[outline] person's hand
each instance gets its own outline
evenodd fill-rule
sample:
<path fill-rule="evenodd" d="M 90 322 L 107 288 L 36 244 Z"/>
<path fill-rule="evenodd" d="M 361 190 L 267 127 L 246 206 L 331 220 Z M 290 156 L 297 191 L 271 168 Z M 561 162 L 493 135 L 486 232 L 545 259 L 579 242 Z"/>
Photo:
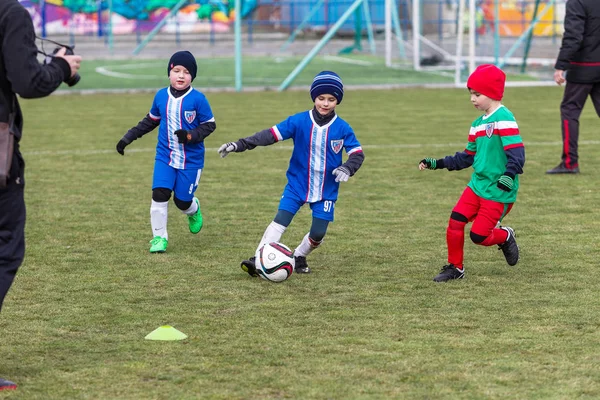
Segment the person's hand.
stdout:
<path fill-rule="evenodd" d="M 505 174 L 500 177 L 497 183 L 497 187 L 504 191 L 509 192 L 513 189 L 513 183 L 514 185 L 513 177 L 510 176 Z"/>
<path fill-rule="evenodd" d="M 434 158 L 425 158 L 420 161 L 419 166 L 418 165 L 419 169 L 420 170 L 428 169 L 435 170 L 437 165 L 437 160 Z"/>
<path fill-rule="evenodd" d="M 122 139 L 117 143 L 116 148 L 117 152 L 122 155 L 124 155 L 124 151 L 125 147 L 130 143 L 128 143 Z"/>
<path fill-rule="evenodd" d="M 71 69 L 71 73 L 70 77 L 73 77 L 77 72 L 79 70 L 82 57 L 78 55 L 67 55 L 65 54 L 67 49 L 63 47 L 58 50 L 58 52 L 54 54 L 54 57 L 57 57 L 65 59 L 69 65 Z"/>
<path fill-rule="evenodd" d="M 350 176 L 350 172 L 346 167 L 342 166 L 341 166 L 332 171 L 332 174 L 336 176 L 335 181 L 336 182 L 346 182 L 349 180 Z"/>
<path fill-rule="evenodd" d="M 183 129 L 179 129 L 174 132 L 178 139 L 179 143 L 183 144 L 187 144 L 191 139 L 191 134 L 188 134 L 188 131 Z"/>
<path fill-rule="evenodd" d="M 235 142 L 231 142 L 223 144 L 219 147 L 218 152 L 222 158 L 226 157 L 229 153 L 234 152 L 237 150 L 237 146 Z"/>
<path fill-rule="evenodd" d="M 555 70 L 554 75 L 554 81 L 559 85 L 561 85 L 566 81 L 564 75 L 565 70 Z"/>

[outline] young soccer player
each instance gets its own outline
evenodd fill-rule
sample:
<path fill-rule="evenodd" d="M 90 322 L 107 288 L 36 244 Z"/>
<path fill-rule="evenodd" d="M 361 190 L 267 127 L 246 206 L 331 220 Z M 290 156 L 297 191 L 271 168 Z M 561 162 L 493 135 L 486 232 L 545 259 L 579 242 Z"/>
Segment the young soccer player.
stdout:
<path fill-rule="evenodd" d="M 514 115 L 501 102 L 504 93 L 505 73 L 493 65 L 481 65 L 469 76 L 467 84 L 473 106 L 484 113 L 472 123 L 469 134 L 468 143 L 464 151 L 440 159 L 426 158 L 420 161 L 418 169 L 438 169 L 459 170 L 472 166 L 474 170 L 472 178 L 452 211 L 446 233 L 448 252 L 448 263 L 434 279 L 435 283 L 464 278 L 463 252 L 464 242 L 464 228 L 468 222 L 473 222 L 470 233 L 471 240 L 476 244 L 484 246 L 498 245 L 503 252 L 508 264 L 512 266 L 516 265 L 519 259 L 519 249 L 516 242 L 514 230 L 509 227 L 501 227 L 499 224 L 510 211 L 516 199 L 519 186 L 518 174 L 522 174 L 525 161 L 525 150 Z"/>
<path fill-rule="evenodd" d="M 156 93 L 150 112 L 134 127 L 129 130 L 117 144 L 116 149 L 123 156 L 126 145 L 159 127 L 158 140 L 154 167 L 150 215 L 153 238 L 150 242 L 150 253 L 161 253 L 166 251 L 168 243 L 167 223 L 168 209 L 168 202 L 173 191 L 175 205 L 188 217 L 189 229 L 195 235 L 201 230 L 203 223 L 199 200 L 194 195 L 199 183 L 204 164 L 205 147 L 203 142 L 216 128 L 215 120 L 205 95 L 190 86 L 196 76 L 197 66 L 194 56 L 189 51 L 180 51 L 173 54 L 167 67 L 170 86 L 162 89 Z"/>
<path fill-rule="evenodd" d="M 293 115 L 269 129 L 262 130 L 252 136 L 222 145 L 218 150 L 222 158 L 233 152 L 241 152 L 253 149 L 257 146 L 267 146 L 277 142 L 292 138 L 294 146 L 287 173 L 287 183 L 282 196 L 276 216 L 266 229 L 257 249 L 266 243 L 278 242 L 301 206 L 308 203 L 312 211 L 312 224 L 309 232 L 295 250 L 295 272 L 300 273 L 311 273 L 305 257 L 322 244 L 329 223 L 334 220 L 334 208 L 338 196 L 339 182 L 345 182 L 358 171 L 364 160 L 362 148 L 349 124 L 336 115 L 335 109 L 342 101 L 344 93 L 342 80 L 335 72 L 323 71 L 315 76 L 310 89 L 310 95 L 314 103 L 313 109 Z M 252 276 L 257 276 L 255 265 L 255 256 L 241 262 L 241 268 Z M 348 155 L 347 161 L 342 164 L 342 148 Z"/>

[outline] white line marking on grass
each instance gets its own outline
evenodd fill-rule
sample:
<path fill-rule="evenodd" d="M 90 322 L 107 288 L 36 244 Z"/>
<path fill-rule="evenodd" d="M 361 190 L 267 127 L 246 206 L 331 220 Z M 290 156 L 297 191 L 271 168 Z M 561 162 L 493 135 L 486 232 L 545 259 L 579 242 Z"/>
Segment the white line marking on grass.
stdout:
<path fill-rule="evenodd" d="M 323 59 L 328 61 L 332 61 L 349 64 L 355 65 L 366 66 L 372 66 L 375 64 L 373 63 L 368 61 L 362 60 L 355 60 L 353 59 L 336 56 L 326 56 L 328 55 L 324 56 L 323 55 Z"/>
<path fill-rule="evenodd" d="M 101 149 L 99 150 L 51 150 L 29 151 L 23 152 L 23 156 L 86 156 L 91 155 L 116 153 L 116 149 Z M 425 148 L 444 148 L 451 147 L 460 149 L 465 147 L 466 142 L 462 143 L 435 143 L 417 144 L 363 145 L 362 147 L 366 149 L 402 149 Z M 554 141 L 550 142 L 526 142 L 524 146 L 561 146 L 564 144 L 559 141 Z M 126 149 L 126 154 L 133 153 L 142 153 L 155 152 L 155 147 L 149 148 L 142 148 Z M 291 150 L 294 146 L 279 145 L 281 146 L 270 147 L 271 150 Z M 600 145 L 600 141 L 588 140 L 578 142 L 584 145 Z M 216 152 L 219 148 L 206 148 L 207 151 L 212 151 Z"/>
<path fill-rule="evenodd" d="M 102 75 L 116 78 L 129 79 L 151 79 L 160 78 L 164 76 L 152 75 L 144 75 L 125 73 L 116 72 L 113 70 L 121 70 L 132 69 L 136 70 L 144 68 L 155 68 L 160 65 L 156 63 L 144 63 L 128 64 L 105 66 L 100 66 L 95 68 L 96 72 Z"/>
<path fill-rule="evenodd" d="M 151 63 L 141 63 L 137 64 L 109 65 L 96 67 L 95 70 L 98 74 L 115 78 L 124 79 L 141 80 L 165 78 L 165 75 L 142 75 L 133 73 L 117 72 L 114 70 L 122 70 L 131 69 L 136 70 L 146 68 L 155 68 L 160 66 L 163 64 Z M 245 77 L 243 82 L 262 83 L 280 83 L 280 79 L 272 78 L 261 78 Z M 208 77 L 209 81 L 222 82 L 234 82 L 234 77 L 232 73 L 232 76 L 212 76 Z"/>

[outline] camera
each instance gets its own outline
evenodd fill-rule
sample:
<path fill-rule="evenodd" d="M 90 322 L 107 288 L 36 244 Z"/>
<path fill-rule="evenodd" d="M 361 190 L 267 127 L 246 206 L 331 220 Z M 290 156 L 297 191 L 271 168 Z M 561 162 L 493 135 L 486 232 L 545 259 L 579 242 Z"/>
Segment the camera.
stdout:
<path fill-rule="evenodd" d="M 74 86 L 75 85 L 79 82 L 81 77 L 78 73 L 75 73 L 75 75 L 71 76 L 64 80 L 65 83 L 70 87 Z M 74 47 L 66 46 L 59 47 L 61 46 L 55 48 L 52 54 L 54 56 L 62 47 L 66 48 L 65 55 L 74 55 Z"/>

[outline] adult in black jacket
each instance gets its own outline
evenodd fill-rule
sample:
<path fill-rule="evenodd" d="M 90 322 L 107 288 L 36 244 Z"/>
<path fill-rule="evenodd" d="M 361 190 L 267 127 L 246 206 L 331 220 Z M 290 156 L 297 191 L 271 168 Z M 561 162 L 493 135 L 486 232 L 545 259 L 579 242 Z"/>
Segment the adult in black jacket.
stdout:
<path fill-rule="evenodd" d="M 597 114 L 600 118 L 600 0 L 568 0 L 566 6 L 566 13 L 564 21 L 564 32 L 561 46 L 555 66 L 554 80 L 560 85 L 566 81 L 566 86 L 560 108 L 561 112 L 561 124 L 563 144 L 562 161 L 558 166 L 547 171 L 548 174 L 579 174 L 578 155 L 579 119 L 588 96 L 590 96 Z"/>
<path fill-rule="evenodd" d="M 3 186 L 0 190 L 0 309 L 17 271 L 24 257 L 25 244 L 24 231 L 25 222 L 24 183 L 24 162 L 18 147 L 22 134 L 23 118 L 16 94 L 26 98 L 39 98 L 49 95 L 63 82 L 76 74 L 81 60 L 80 56 L 66 56 L 64 47 L 57 53 L 50 63 L 45 65 L 38 62 L 34 27 L 28 11 L 15 0 L 0 0 L 0 124 L 8 124 L 8 129 L 3 129 L 5 139 L 9 137 L 8 130 L 14 135 L 14 143 L 12 155 L 12 163 L 8 169 L 8 178 L 2 182 Z M 0 378 L 0 390 L 17 388 L 14 383 Z M 6 161 L 7 157 L 6 151 L 2 155 Z"/>

